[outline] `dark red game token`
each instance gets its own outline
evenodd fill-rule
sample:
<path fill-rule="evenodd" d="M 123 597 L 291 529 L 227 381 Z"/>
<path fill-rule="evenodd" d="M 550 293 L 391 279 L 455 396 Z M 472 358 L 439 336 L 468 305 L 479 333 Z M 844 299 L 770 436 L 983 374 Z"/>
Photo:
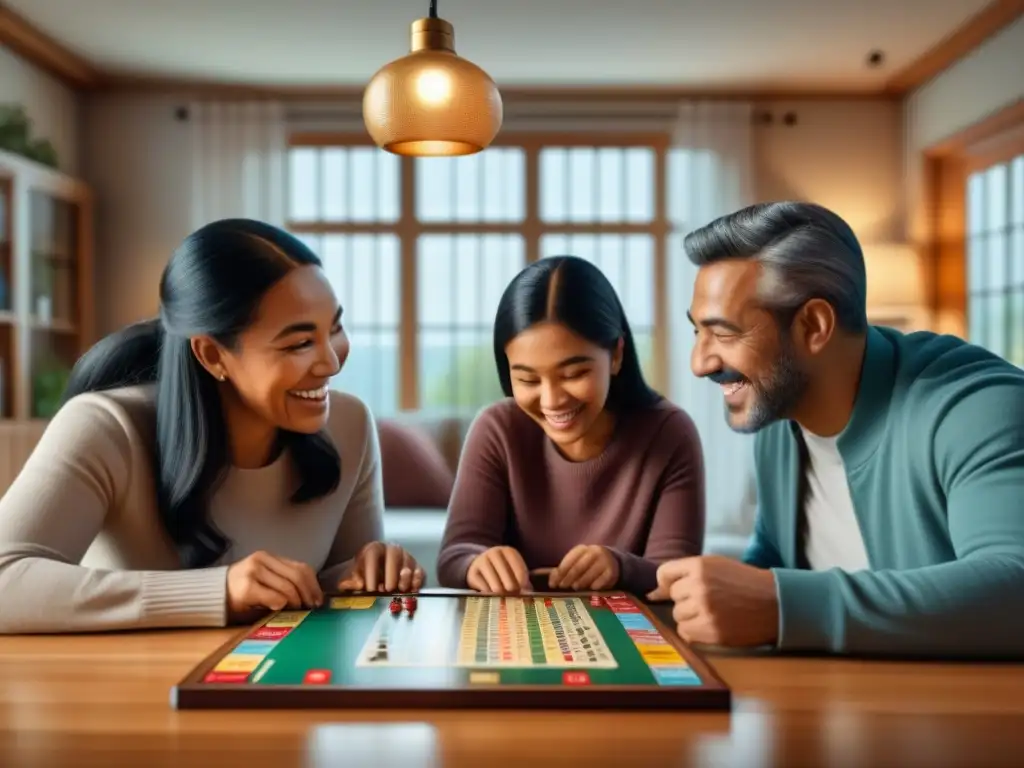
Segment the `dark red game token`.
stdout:
<path fill-rule="evenodd" d="M 396 614 L 402 611 L 402 605 L 398 602 L 392 602 L 390 605 L 390 609 L 391 613 Z"/>

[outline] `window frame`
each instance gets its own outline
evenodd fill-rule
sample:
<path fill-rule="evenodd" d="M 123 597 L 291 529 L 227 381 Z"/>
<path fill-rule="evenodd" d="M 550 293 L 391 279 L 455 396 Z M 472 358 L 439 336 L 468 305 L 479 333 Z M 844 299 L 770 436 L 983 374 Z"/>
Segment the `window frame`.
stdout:
<path fill-rule="evenodd" d="M 1014 163 L 1018 161 L 1024 162 L 1024 125 L 975 148 L 965 159 L 963 166 L 963 181 L 965 200 L 965 241 L 964 245 L 965 267 L 965 337 L 973 341 L 977 338 L 971 324 L 975 302 L 979 302 L 982 312 L 987 311 L 987 303 L 994 296 L 1001 295 L 1003 299 L 1009 301 L 1022 288 L 1014 282 L 1012 277 L 1018 270 L 1012 265 L 1014 237 L 1014 231 L 1024 225 L 1013 221 L 1013 214 L 1008 205 L 1018 202 L 1012 198 Z M 1002 285 L 994 286 L 987 285 L 980 290 L 970 284 L 971 265 L 971 240 L 979 236 L 987 241 L 995 234 L 985 224 L 980 232 L 972 232 L 969 217 L 970 205 L 968 190 L 972 178 L 985 174 L 999 166 L 1007 166 L 1006 189 L 1006 220 L 1002 227 L 1003 231 L 995 236 L 1005 239 L 1004 270 L 1006 277 Z M 1002 349 L 990 348 L 988 339 L 974 342 L 1010 360 L 1015 349 L 1007 345 L 1014 343 L 1004 336 Z M 988 198 L 988 189 L 983 191 L 983 201 Z M 988 216 L 987 203 L 983 203 L 985 207 L 983 217 Z M 1008 326 L 1003 332 L 1011 331 Z"/>
<path fill-rule="evenodd" d="M 507 133 L 499 136 L 491 146 L 517 148 L 524 151 L 524 218 L 519 221 L 497 222 L 425 222 L 417 219 L 415 210 L 416 176 L 416 158 L 399 157 L 399 218 L 393 222 L 285 221 L 289 232 L 306 235 L 359 234 L 393 234 L 399 240 L 400 310 L 399 335 L 399 381 L 398 406 L 400 411 L 413 411 L 419 408 L 419 353 L 417 247 L 421 235 L 514 234 L 524 238 L 525 265 L 539 260 L 542 236 L 549 234 L 645 234 L 653 237 L 653 357 L 649 383 L 660 392 L 668 392 L 667 337 L 668 322 L 667 299 L 667 250 L 671 230 L 667 208 L 667 179 L 670 136 L 662 132 L 616 132 L 595 131 L 591 132 L 537 132 Z M 541 150 L 552 147 L 586 147 L 605 148 L 648 147 L 654 151 L 653 217 L 649 222 L 544 222 L 539 211 Z M 292 132 L 289 137 L 289 148 L 373 147 L 373 143 L 366 134 L 337 132 Z"/>

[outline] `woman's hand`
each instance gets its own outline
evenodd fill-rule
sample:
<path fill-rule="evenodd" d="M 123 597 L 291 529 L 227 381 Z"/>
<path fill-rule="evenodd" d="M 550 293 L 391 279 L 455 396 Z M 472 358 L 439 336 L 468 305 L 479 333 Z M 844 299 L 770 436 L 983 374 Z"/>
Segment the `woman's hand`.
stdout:
<path fill-rule="evenodd" d="M 227 573 L 227 608 L 230 617 L 248 616 L 259 609 L 277 611 L 287 608 L 296 609 L 317 607 L 323 603 L 323 594 L 313 569 L 307 564 L 259 551 L 229 567 Z"/>
<path fill-rule="evenodd" d="M 479 592 L 495 594 L 517 594 L 521 592 L 530 591 L 532 587 L 528 570 L 522 555 L 514 547 L 499 546 L 488 549 L 473 560 L 467 572 L 467 583 L 470 588 Z"/>
<path fill-rule="evenodd" d="M 407 551 L 397 545 L 375 541 L 364 546 L 355 557 L 350 568 L 338 583 L 338 590 L 357 592 L 418 592 L 424 584 L 424 573 L 415 560 Z"/>
<path fill-rule="evenodd" d="M 596 545 L 577 545 L 566 554 L 561 562 L 549 575 L 549 588 L 576 591 L 612 589 L 620 577 L 620 569 L 617 559 L 607 547 Z"/>

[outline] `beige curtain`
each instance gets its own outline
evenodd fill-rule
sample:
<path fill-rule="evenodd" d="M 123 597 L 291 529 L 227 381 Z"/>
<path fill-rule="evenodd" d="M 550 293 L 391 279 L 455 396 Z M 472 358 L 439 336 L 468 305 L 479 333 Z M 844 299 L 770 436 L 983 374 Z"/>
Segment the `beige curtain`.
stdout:
<path fill-rule="evenodd" d="M 230 103 L 200 102 L 190 104 L 192 191 L 192 229 L 219 218 L 238 217 L 255 218 L 282 227 L 287 217 L 287 123 L 283 106 L 275 101 Z"/>
<path fill-rule="evenodd" d="M 672 399 L 688 411 L 700 431 L 706 462 L 708 534 L 748 535 L 752 529 L 755 502 L 753 494 L 752 437 L 734 433 L 725 422 L 721 389 L 709 381 L 695 378 L 690 369 L 690 356 L 694 341 L 692 329 L 686 315 L 691 299 L 696 270 L 683 252 L 684 235 L 718 217 L 751 203 L 754 199 L 753 112 L 751 104 L 735 102 L 687 102 L 679 105 L 673 132 L 673 145 L 669 152 L 668 184 L 668 213 L 672 228 L 668 250 L 669 367 Z"/>

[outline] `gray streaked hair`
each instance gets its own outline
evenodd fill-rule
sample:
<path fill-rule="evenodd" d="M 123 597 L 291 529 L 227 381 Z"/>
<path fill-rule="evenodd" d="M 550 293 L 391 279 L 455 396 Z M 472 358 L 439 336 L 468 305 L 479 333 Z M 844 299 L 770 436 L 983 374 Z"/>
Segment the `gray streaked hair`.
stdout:
<path fill-rule="evenodd" d="M 752 259 L 764 266 L 764 275 L 759 288 L 760 298 L 766 307 L 787 324 L 799 308 L 809 300 L 822 299 L 834 308 L 839 326 L 848 332 L 861 333 L 867 329 L 866 298 L 866 270 L 861 246 L 849 225 L 835 213 L 821 206 L 809 203 L 785 201 L 753 205 L 719 218 L 688 234 L 683 243 L 689 260 L 698 267 L 730 259 Z"/>

